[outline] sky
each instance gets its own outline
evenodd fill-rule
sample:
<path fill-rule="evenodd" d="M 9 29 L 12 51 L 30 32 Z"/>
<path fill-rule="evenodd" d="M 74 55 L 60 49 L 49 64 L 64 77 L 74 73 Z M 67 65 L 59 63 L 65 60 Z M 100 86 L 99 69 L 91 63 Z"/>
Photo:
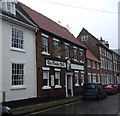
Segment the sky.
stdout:
<path fill-rule="evenodd" d="M 83 27 L 84 28 L 86 29 L 97 38 L 103 37 L 102 38 L 107 41 L 108 41 L 110 45 L 110 49 L 117 49 L 118 47 L 118 4 L 119 0 L 18 0 L 18 1 L 23 3 L 30 7 L 31 8 L 44 15 L 56 22 L 65 27 L 68 28 L 71 33 L 76 37 L 77 37 Z"/>

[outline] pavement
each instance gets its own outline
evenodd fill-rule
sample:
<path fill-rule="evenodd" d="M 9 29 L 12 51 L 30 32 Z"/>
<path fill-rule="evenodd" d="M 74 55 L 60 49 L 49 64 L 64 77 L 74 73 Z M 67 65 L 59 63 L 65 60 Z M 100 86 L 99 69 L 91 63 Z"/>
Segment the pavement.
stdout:
<path fill-rule="evenodd" d="M 82 97 L 81 96 L 77 96 L 75 97 L 71 97 L 59 100 L 48 102 L 43 103 L 39 104 L 37 104 L 29 106 L 21 107 L 14 109 L 12 109 L 13 114 L 19 116 L 27 114 L 34 112 L 40 111 L 50 108 L 62 105 L 70 103 L 77 101 L 82 100 Z"/>

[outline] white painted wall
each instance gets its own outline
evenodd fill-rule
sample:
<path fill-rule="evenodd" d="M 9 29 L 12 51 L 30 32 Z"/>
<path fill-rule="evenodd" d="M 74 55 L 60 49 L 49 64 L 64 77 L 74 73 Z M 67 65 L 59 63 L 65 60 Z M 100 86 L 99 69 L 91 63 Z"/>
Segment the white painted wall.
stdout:
<path fill-rule="evenodd" d="M 2 57 L 3 55 L 3 60 L 2 69 L 3 69 L 2 73 L 3 81 L 2 79 L 3 87 L 3 92 L 4 90 L 6 95 L 5 100 L 8 101 L 17 100 L 21 99 L 25 99 L 35 97 L 37 96 L 37 92 L 36 77 L 36 59 L 35 42 L 35 35 L 33 31 L 26 29 L 28 28 L 21 27 L 12 23 L 11 23 L 7 21 L 3 21 L 3 26 L 2 31 L 3 29 L 2 38 L 3 52 Z M 22 61 L 26 62 L 25 63 L 25 80 L 25 84 L 24 84 L 26 88 L 24 89 L 18 89 L 12 90 L 11 87 L 11 72 L 12 74 L 11 66 L 13 60 Z M 23 30 L 24 32 L 24 43 L 25 53 L 21 52 L 13 51 L 11 50 L 11 46 L 12 28 L 13 26 L 17 27 Z"/>
<path fill-rule="evenodd" d="M 0 103 L 2 102 L 2 21 L 0 17 Z M 0 16 L 1 17 L 1 16 Z"/>

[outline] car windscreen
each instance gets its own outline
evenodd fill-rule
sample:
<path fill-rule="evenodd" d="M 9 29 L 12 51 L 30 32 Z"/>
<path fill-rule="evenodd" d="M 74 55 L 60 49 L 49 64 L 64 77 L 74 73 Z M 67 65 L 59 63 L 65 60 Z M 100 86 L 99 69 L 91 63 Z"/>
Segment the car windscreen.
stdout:
<path fill-rule="evenodd" d="M 103 87 L 107 88 L 110 88 L 112 86 L 110 85 L 107 85 Z"/>
<path fill-rule="evenodd" d="M 95 84 L 85 84 L 84 87 L 86 89 L 94 89 L 95 88 Z"/>

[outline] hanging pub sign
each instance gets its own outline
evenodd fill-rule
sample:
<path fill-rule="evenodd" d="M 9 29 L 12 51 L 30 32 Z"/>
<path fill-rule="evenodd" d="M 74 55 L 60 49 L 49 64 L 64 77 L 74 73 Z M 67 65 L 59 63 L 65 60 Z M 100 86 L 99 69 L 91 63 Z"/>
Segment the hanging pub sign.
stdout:
<path fill-rule="evenodd" d="M 52 60 L 46 59 L 46 66 L 47 66 L 57 67 L 66 68 L 66 63 L 64 62 Z"/>

